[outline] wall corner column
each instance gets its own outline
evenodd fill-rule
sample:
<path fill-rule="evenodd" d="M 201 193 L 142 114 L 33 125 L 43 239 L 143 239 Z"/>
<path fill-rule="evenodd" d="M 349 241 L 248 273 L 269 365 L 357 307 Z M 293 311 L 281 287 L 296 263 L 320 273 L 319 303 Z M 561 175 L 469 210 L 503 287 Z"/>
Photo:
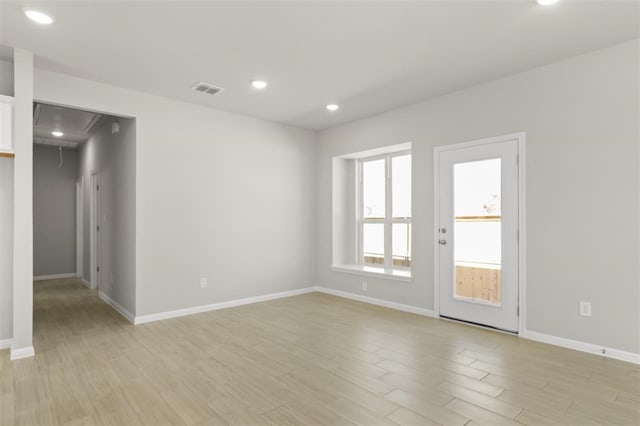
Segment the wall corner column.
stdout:
<path fill-rule="evenodd" d="M 29 357 L 35 354 L 33 346 L 33 189 L 33 104 L 34 82 L 33 53 L 19 49 L 14 49 L 14 150 L 15 154 L 14 167 L 14 210 L 13 257 L 13 337 L 11 347 L 11 360 Z"/>

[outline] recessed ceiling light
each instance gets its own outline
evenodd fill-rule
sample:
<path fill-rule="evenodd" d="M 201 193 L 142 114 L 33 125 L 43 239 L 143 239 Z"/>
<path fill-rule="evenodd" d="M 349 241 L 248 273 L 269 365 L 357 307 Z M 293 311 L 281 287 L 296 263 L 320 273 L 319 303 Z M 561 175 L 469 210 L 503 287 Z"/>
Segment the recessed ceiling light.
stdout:
<path fill-rule="evenodd" d="M 32 9 L 24 9 L 24 12 L 27 17 L 33 21 L 40 24 L 48 25 L 54 22 L 54 19 L 48 15 L 42 12 Z"/>
<path fill-rule="evenodd" d="M 552 5 L 558 2 L 558 0 L 536 0 L 536 2 L 540 5 L 547 6 Z"/>
<path fill-rule="evenodd" d="M 64 133 L 58 130 L 54 131 L 52 131 L 51 134 L 56 137 L 60 137 L 64 136 Z"/>
<path fill-rule="evenodd" d="M 267 82 L 259 80 L 253 80 L 251 83 L 254 88 L 259 89 L 263 89 L 267 87 Z"/>
<path fill-rule="evenodd" d="M 339 106 L 335 104 L 328 104 L 326 107 L 327 110 L 331 111 L 335 111 L 339 109 Z"/>

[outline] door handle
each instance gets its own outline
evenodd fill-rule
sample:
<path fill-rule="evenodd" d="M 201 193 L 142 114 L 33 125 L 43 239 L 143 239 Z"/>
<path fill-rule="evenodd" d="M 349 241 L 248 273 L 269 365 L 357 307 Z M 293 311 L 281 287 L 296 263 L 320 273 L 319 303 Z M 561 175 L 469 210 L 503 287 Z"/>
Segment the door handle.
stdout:
<path fill-rule="evenodd" d="M 446 245 L 447 243 L 445 239 L 441 239 L 437 242 L 441 245 Z"/>

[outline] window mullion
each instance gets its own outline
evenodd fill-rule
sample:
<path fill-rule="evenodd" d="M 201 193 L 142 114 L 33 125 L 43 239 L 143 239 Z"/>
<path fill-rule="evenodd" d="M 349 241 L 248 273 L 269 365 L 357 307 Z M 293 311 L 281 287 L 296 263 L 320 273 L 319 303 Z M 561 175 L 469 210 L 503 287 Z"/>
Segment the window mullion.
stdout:
<path fill-rule="evenodd" d="M 357 191 L 356 197 L 357 197 L 356 213 L 357 229 L 356 231 L 357 235 L 356 245 L 357 249 L 356 258 L 356 263 L 360 264 L 364 264 L 363 243 L 364 226 L 363 209 L 364 202 L 363 193 L 363 167 L 361 161 L 356 161 Z"/>
<path fill-rule="evenodd" d="M 385 189 L 385 220 L 384 231 L 385 235 L 384 254 L 384 263 L 386 269 L 393 269 L 392 252 L 392 194 L 391 169 L 392 165 L 391 156 L 387 156 L 385 159 L 386 172 Z"/>

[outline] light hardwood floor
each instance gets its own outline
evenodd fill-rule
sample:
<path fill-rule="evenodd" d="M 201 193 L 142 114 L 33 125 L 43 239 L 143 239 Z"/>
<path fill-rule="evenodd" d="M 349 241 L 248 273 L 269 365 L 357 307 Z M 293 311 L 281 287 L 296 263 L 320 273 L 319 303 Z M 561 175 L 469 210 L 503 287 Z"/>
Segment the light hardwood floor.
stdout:
<path fill-rule="evenodd" d="M 581 425 L 604 424 L 636 425 L 640 423 L 640 371 L 639 366 L 523 340 L 507 335 L 442 320 L 427 318 L 316 293 L 135 326 L 98 299 L 96 294 L 73 279 L 35 283 L 34 312 L 36 357 L 10 362 L 8 350 L 0 351 L 0 424 L 51 425 L 55 424 L 176 425 L 185 424 L 276 425 L 436 425 Z"/>

